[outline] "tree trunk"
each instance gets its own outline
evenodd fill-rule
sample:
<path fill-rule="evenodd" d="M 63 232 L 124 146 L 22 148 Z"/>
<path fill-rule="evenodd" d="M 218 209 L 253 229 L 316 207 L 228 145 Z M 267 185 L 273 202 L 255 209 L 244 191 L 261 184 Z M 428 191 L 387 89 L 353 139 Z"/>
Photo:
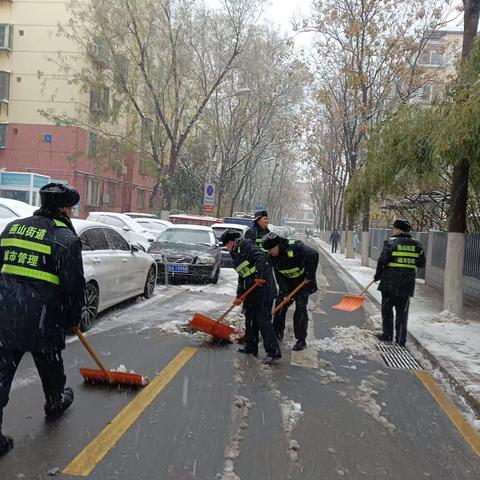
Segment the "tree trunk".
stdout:
<path fill-rule="evenodd" d="M 447 245 L 444 285 L 444 308 L 459 316 L 464 316 L 463 300 L 464 292 L 464 276 L 463 272 L 465 252 L 465 236 L 467 224 L 468 181 L 469 173 L 469 159 L 464 158 L 454 167 L 451 191 L 451 201 L 449 213 L 449 229 Z M 462 62 L 464 63 L 472 50 L 477 33 L 480 13 L 480 0 L 464 0 L 464 29 L 462 55 Z"/>

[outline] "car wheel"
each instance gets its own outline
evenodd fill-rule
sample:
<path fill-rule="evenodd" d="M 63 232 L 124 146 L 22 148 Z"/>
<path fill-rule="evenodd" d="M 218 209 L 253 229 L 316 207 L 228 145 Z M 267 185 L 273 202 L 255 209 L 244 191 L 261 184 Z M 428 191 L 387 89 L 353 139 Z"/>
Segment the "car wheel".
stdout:
<path fill-rule="evenodd" d="M 149 270 L 147 276 L 145 285 L 144 290 L 144 296 L 147 300 L 148 299 L 152 297 L 154 292 L 157 280 L 157 274 L 156 269 L 154 265 L 152 265 Z"/>
<path fill-rule="evenodd" d="M 86 285 L 85 292 L 85 306 L 83 310 L 80 328 L 84 332 L 89 330 L 96 319 L 98 311 L 99 295 L 98 287 L 92 282 L 90 282 Z"/>
<path fill-rule="evenodd" d="M 219 279 L 220 271 L 220 265 L 217 269 L 215 274 L 213 278 L 210 279 L 210 283 L 213 284 L 217 284 Z"/>

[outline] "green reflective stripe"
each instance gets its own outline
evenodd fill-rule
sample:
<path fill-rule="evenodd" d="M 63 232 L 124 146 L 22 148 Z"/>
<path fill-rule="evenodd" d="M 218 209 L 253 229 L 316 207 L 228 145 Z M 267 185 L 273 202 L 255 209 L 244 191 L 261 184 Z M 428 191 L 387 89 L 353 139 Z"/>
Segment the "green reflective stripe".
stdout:
<path fill-rule="evenodd" d="M 302 275 L 304 274 L 305 270 L 304 268 L 300 269 L 299 267 L 295 267 L 295 268 L 284 270 L 279 270 L 280 273 L 285 276 L 289 278 L 297 278 Z"/>
<path fill-rule="evenodd" d="M 261 238 L 256 238 L 256 243 L 259 244 L 262 242 L 262 238 L 260 237 Z"/>
<path fill-rule="evenodd" d="M 235 270 L 238 272 L 248 266 L 249 266 L 249 262 L 247 261 L 245 261 L 241 263 Z"/>
<path fill-rule="evenodd" d="M 288 257 L 293 258 L 294 256 L 294 252 L 292 250 L 288 250 L 287 253 Z"/>
<path fill-rule="evenodd" d="M 416 267 L 416 265 L 406 264 L 396 263 L 392 262 L 394 263 L 390 263 L 386 266 L 391 267 L 397 267 L 406 268 L 415 269 Z"/>
<path fill-rule="evenodd" d="M 60 227 L 67 228 L 67 226 L 64 222 L 54 219 L 54 222 L 57 227 Z"/>
<path fill-rule="evenodd" d="M 403 257 L 408 257 L 419 258 L 420 255 L 417 253 L 408 252 L 400 251 L 394 251 L 393 253 L 392 251 L 392 256 Z"/>
<path fill-rule="evenodd" d="M 294 240 L 289 240 L 289 245 L 294 245 L 296 241 Z"/>
<path fill-rule="evenodd" d="M 5 238 L 0 241 L 0 245 L 3 247 L 16 247 L 46 254 L 51 254 L 51 246 L 43 244 L 24 240 L 15 238 Z"/>
<path fill-rule="evenodd" d="M 56 285 L 60 285 L 60 280 L 58 276 L 50 273 L 32 269 L 12 265 L 4 264 L 1 271 L 4 273 L 10 274 L 32 278 L 45 281 Z"/>

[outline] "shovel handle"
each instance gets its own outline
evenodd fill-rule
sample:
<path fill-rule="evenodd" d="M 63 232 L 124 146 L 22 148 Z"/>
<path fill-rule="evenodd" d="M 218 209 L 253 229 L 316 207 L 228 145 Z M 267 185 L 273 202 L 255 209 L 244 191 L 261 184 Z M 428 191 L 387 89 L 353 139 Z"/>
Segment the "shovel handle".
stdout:
<path fill-rule="evenodd" d="M 239 297 L 239 301 L 240 299 L 242 303 L 245 299 L 258 285 L 259 284 L 255 283 Z M 218 325 L 218 323 L 221 323 L 224 319 L 237 305 L 233 303 L 232 304 L 224 314 L 217 320 L 217 324 L 216 324 L 214 328 Z"/>
<path fill-rule="evenodd" d="M 111 377 L 109 372 L 103 364 L 98 356 L 84 336 L 80 330 L 78 326 L 73 329 L 75 333 L 79 339 L 100 369 L 105 375 L 109 382 L 111 382 Z"/>
<path fill-rule="evenodd" d="M 272 310 L 272 315 L 274 315 L 284 307 L 287 303 L 291 301 L 291 300 L 305 285 L 309 283 L 307 280 L 303 280 L 294 290 L 283 299 L 283 301 Z"/>
<path fill-rule="evenodd" d="M 361 296 L 365 294 L 366 292 L 372 285 L 375 281 L 376 280 L 372 280 L 360 293 L 359 295 Z"/>

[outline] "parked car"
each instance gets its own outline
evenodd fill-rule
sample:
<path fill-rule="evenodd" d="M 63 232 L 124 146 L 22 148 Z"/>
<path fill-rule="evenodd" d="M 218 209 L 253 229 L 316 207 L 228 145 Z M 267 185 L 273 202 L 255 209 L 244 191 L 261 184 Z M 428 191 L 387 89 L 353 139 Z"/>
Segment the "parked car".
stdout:
<path fill-rule="evenodd" d="M 82 330 L 88 330 L 99 312 L 128 299 L 142 294 L 147 298 L 151 298 L 154 292 L 157 276 L 156 262 L 151 256 L 127 241 L 123 235 L 123 231 L 100 223 L 81 220 L 73 220 L 73 225 L 82 242 L 82 252 L 86 284 L 86 308 L 82 320 Z"/>
<path fill-rule="evenodd" d="M 252 225 L 255 218 L 236 217 L 225 217 L 223 220 L 224 223 L 243 225 L 247 226 L 249 229 Z"/>
<path fill-rule="evenodd" d="M 215 217 L 198 215 L 182 214 L 171 214 L 169 217 L 169 222 L 176 224 L 183 224 L 181 225 L 188 224 L 195 225 L 210 226 L 221 221 Z"/>
<path fill-rule="evenodd" d="M 18 200 L 4 198 L 0 198 L 0 219 L 5 219 L 19 217 L 26 217 L 30 216 L 39 208 Z"/>
<path fill-rule="evenodd" d="M 140 245 L 146 252 L 156 237 L 149 232 L 134 219 L 125 214 L 110 212 L 90 212 L 86 220 L 94 221 L 110 225 L 111 226 L 122 229 L 125 233 L 126 239 L 131 243 Z"/>
<path fill-rule="evenodd" d="M 220 272 L 221 246 L 212 228 L 208 227 L 192 225 L 174 225 L 161 233 L 148 251 L 156 260 L 158 269 L 158 282 L 165 282 L 165 271 L 170 281 L 181 280 L 193 281 L 197 280 L 217 284 Z"/>
<path fill-rule="evenodd" d="M 144 213 L 128 212 L 124 212 L 124 214 L 129 216 L 130 217 L 135 219 L 142 218 L 152 218 L 156 219 L 159 217 L 155 214 Z"/>
<path fill-rule="evenodd" d="M 136 218 L 136 221 L 143 227 L 151 234 L 156 238 L 162 232 L 168 228 L 173 226 L 174 224 L 168 221 L 154 218 Z"/>
<path fill-rule="evenodd" d="M 81 328 L 84 332 L 89 329 L 96 318 L 98 313 L 118 303 L 139 295 L 144 295 L 146 299 L 152 297 L 156 285 L 157 269 L 155 260 L 148 254 L 129 243 L 123 235 L 123 231 L 104 224 L 90 221 L 73 219 L 72 223 L 82 242 L 82 253 L 86 286 L 85 298 L 86 302 L 86 307 L 82 316 Z M 0 233 L 12 219 L 0 219 Z"/>
<path fill-rule="evenodd" d="M 216 234 L 219 239 L 226 230 L 234 230 L 239 232 L 243 236 L 244 236 L 249 227 L 245 225 L 238 224 L 224 223 L 212 224 L 212 228 Z M 233 259 L 230 254 L 229 250 L 224 246 L 222 246 L 221 267 L 224 268 L 233 268 L 234 264 Z"/>

